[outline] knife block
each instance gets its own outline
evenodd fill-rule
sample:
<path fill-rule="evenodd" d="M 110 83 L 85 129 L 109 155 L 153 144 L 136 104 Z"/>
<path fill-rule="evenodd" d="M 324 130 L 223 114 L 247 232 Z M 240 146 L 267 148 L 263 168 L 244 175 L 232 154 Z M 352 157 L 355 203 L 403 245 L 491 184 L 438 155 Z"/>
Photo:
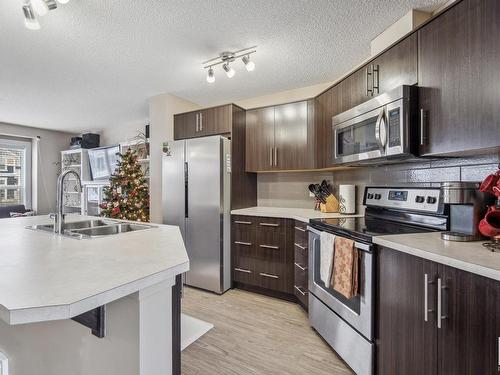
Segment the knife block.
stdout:
<path fill-rule="evenodd" d="M 324 213 L 334 213 L 339 212 L 339 202 L 337 198 L 333 195 L 331 193 L 326 199 L 326 203 L 321 203 L 320 206 L 320 211 Z"/>

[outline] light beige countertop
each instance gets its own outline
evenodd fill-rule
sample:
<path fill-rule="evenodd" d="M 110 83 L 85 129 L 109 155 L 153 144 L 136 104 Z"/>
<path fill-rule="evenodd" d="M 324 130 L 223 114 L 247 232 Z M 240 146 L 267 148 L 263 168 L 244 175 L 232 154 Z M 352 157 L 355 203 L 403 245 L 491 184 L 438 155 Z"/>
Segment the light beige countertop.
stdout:
<path fill-rule="evenodd" d="M 500 253 L 495 253 L 486 248 L 482 244 L 487 241 L 461 242 L 446 241 L 442 240 L 439 232 L 431 233 L 408 234 L 398 235 L 392 235 L 373 237 L 373 242 L 380 245 L 449 266 L 493 279 L 500 281 Z"/>
<path fill-rule="evenodd" d="M 293 219 L 307 223 L 312 219 L 319 218 L 329 218 L 352 217 L 361 217 L 364 215 L 358 214 L 348 215 L 337 213 L 324 213 L 311 209 L 294 208 L 274 207 L 265 207 L 260 206 L 254 207 L 234 210 L 230 211 L 232 215 L 254 216 L 269 217 Z"/>
<path fill-rule="evenodd" d="M 47 216 L 0 219 L 0 318 L 10 324 L 18 324 L 70 318 L 168 279 L 189 270 L 189 261 L 181 235 L 178 227 L 153 224 L 155 228 L 139 231 L 83 240 L 68 238 L 51 233 L 32 230 L 25 227 L 32 225 L 53 223 Z M 78 221 L 89 218 L 77 215 L 67 216 L 67 221 Z"/>

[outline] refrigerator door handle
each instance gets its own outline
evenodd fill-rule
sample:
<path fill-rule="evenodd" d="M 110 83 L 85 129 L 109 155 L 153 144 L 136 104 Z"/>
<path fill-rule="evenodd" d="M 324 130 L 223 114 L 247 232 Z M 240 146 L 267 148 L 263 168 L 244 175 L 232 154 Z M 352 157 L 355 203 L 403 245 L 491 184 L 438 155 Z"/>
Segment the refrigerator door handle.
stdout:
<path fill-rule="evenodd" d="M 188 199 L 188 182 L 189 184 L 188 177 L 188 162 L 185 162 L 184 165 L 184 177 L 185 181 L 184 183 L 185 193 L 184 191 L 185 203 L 184 205 L 185 209 L 185 218 L 189 218 Z"/>

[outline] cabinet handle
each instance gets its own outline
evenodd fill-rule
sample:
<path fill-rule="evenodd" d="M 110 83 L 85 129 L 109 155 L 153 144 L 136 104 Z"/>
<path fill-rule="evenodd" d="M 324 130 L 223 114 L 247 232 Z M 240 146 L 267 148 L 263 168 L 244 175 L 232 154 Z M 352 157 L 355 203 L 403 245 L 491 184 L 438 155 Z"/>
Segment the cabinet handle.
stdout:
<path fill-rule="evenodd" d="M 437 280 L 437 295 L 438 293 L 437 300 L 437 328 L 440 329 L 442 328 L 442 320 L 446 319 L 448 317 L 445 315 L 443 315 L 443 304 L 442 299 L 443 295 L 442 291 L 447 288 L 446 287 L 442 285 L 442 281 L 440 277 Z"/>
<path fill-rule="evenodd" d="M 430 309 L 429 310 L 428 301 L 428 288 L 430 284 L 434 284 L 434 281 L 429 282 L 428 274 L 425 274 L 424 277 L 424 321 L 427 322 L 428 322 L 428 316 L 429 312 L 434 312 L 434 310 Z"/>
<path fill-rule="evenodd" d="M 427 138 L 425 122 L 425 112 L 423 108 L 421 108 L 420 111 L 420 146 L 425 146 Z"/>
<path fill-rule="evenodd" d="M 200 113 L 200 131 L 204 130 L 203 129 L 203 113 Z"/>
<path fill-rule="evenodd" d="M 273 147 L 270 147 L 270 158 L 269 160 L 271 168 L 273 165 Z"/>
<path fill-rule="evenodd" d="M 276 275 L 269 274 L 265 273 L 259 273 L 260 276 L 271 278 L 275 279 L 279 279 L 280 278 Z"/>
<path fill-rule="evenodd" d="M 295 264 L 294 262 L 295 266 L 299 268 L 300 270 L 305 271 L 307 270 L 307 267 L 304 267 L 300 265 L 301 264 L 295 262 Z"/>
<path fill-rule="evenodd" d="M 238 272 L 249 273 L 249 274 L 253 272 L 250 270 L 238 268 L 233 269 Z"/>
<path fill-rule="evenodd" d="M 276 146 L 274 149 L 274 166 L 277 166 L 278 164 L 278 149 Z"/>
<path fill-rule="evenodd" d="M 373 96 L 373 87 L 371 90 L 369 85 L 370 79 L 371 75 L 372 77 L 372 73 L 369 69 L 369 67 L 367 67 L 366 70 L 366 96 Z M 373 79 L 372 82 L 373 84 Z"/>
<path fill-rule="evenodd" d="M 306 232 L 306 229 L 304 229 L 300 227 L 295 226 L 294 228 L 297 230 L 301 231 L 302 232 Z"/>
<path fill-rule="evenodd" d="M 252 246 L 252 243 L 237 241 L 234 242 L 234 243 L 239 245 L 248 246 Z"/>
<path fill-rule="evenodd" d="M 195 132 L 198 132 L 199 130 L 199 113 L 197 113 L 196 116 L 196 121 Z"/>
<path fill-rule="evenodd" d="M 298 291 L 298 292 L 304 296 L 306 295 L 306 292 L 303 292 L 300 287 L 296 286 L 293 287 Z"/>
<path fill-rule="evenodd" d="M 280 249 L 279 248 L 278 246 L 264 245 L 259 245 L 259 247 L 264 248 L 276 250 Z"/>
<path fill-rule="evenodd" d="M 499 373 L 500 371 L 500 337 L 498 337 L 498 345 L 497 343 L 498 349 L 498 367 L 497 369 Z"/>
<path fill-rule="evenodd" d="M 271 223 L 260 223 L 261 226 L 275 227 L 279 227 L 279 224 Z"/>
<path fill-rule="evenodd" d="M 248 221 L 243 221 L 235 220 L 234 223 L 237 224 L 251 225 L 252 223 Z"/>
<path fill-rule="evenodd" d="M 302 250 L 306 250 L 308 248 L 306 247 L 305 247 L 297 243 L 294 243 L 294 245 Z"/>
<path fill-rule="evenodd" d="M 372 88 L 372 96 L 375 94 L 375 90 L 377 90 L 377 94 L 379 94 L 380 90 L 379 83 L 379 66 L 378 64 L 376 65 L 372 65 L 372 81 L 373 79 Z M 375 78 L 375 72 L 376 74 L 376 81 Z"/>

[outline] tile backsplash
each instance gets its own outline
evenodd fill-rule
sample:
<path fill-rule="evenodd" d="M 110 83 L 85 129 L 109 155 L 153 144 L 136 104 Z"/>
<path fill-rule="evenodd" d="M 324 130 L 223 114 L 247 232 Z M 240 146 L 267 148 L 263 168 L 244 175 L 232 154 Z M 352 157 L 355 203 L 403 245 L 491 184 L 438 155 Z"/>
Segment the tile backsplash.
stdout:
<path fill-rule="evenodd" d="M 496 171 L 500 160 L 500 154 L 494 154 L 462 158 L 452 158 L 429 160 L 424 159 L 416 162 L 365 167 L 335 172 L 298 172 L 276 173 L 264 173 L 258 174 L 258 206 L 272 206 L 306 208 L 314 208 L 314 198 L 309 196 L 308 187 L 309 183 L 319 183 L 325 178 L 336 190 L 339 184 L 353 184 L 357 186 L 357 212 L 362 213 L 363 209 L 362 200 L 365 185 L 438 186 L 443 181 L 481 181 L 487 175 Z"/>

